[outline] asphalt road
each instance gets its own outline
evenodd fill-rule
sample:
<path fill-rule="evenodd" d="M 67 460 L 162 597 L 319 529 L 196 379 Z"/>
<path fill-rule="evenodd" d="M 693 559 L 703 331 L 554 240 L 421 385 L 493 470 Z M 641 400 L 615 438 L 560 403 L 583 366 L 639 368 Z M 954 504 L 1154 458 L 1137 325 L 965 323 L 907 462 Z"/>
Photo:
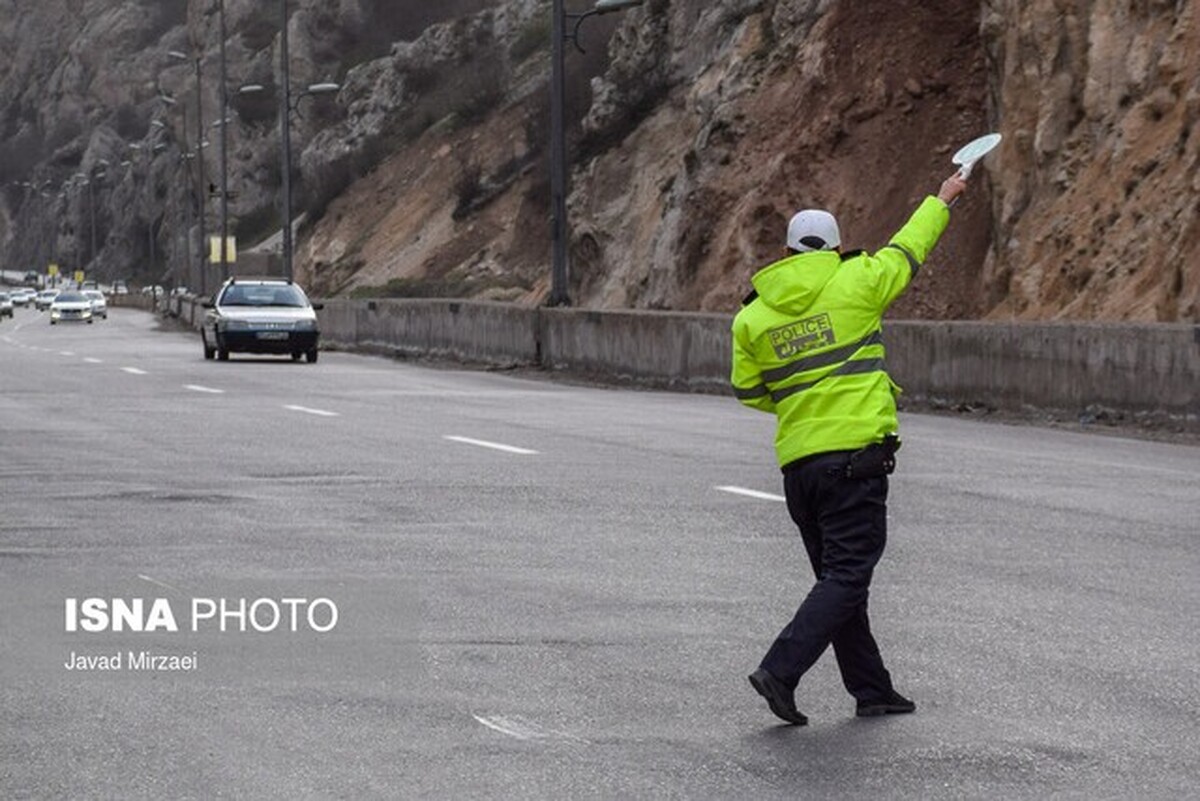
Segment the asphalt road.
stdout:
<path fill-rule="evenodd" d="M 345 798 L 1177 798 L 1194 796 L 1200 775 L 1200 693 L 1195 626 L 1200 570 L 1200 448 L 912 415 L 901 420 L 905 443 L 892 487 L 889 545 L 873 586 L 873 624 L 898 688 L 919 703 L 917 715 L 859 721 L 827 654 L 797 692 L 808 728 L 778 726 L 745 678 L 812 582 L 771 461 L 772 421 L 726 398 L 578 387 L 496 373 L 453 371 L 330 352 L 316 365 L 235 356 L 231 363 L 203 362 L 198 336 L 161 331 L 149 314 L 113 308 L 110 321 L 54 328 L 32 310 L 0 324 L 0 797 Z M 189 631 L 194 599 L 327 598 L 338 607 L 338 625 L 324 634 L 284 622 L 268 633 L 237 631 L 238 617 Z M 66 632 L 66 598 L 166 599 L 180 632 Z M 194 671 L 131 670 L 129 652 L 196 657 Z M 122 670 L 67 670 L 71 656 L 125 655 Z"/>

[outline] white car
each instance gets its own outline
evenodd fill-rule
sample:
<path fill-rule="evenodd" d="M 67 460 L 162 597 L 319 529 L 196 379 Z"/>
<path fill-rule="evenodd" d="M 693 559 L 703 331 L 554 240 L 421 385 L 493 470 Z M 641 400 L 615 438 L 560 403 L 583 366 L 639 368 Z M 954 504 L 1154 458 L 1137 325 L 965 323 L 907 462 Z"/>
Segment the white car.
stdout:
<path fill-rule="evenodd" d="M 29 288 L 20 288 L 13 291 L 10 296 L 15 306 L 27 306 L 36 296 L 36 290 Z"/>
<path fill-rule="evenodd" d="M 98 317 L 107 320 L 107 308 L 106 299 L 103 293 L 98 290 L 92 289 L 82 290 L 82 294 L 90 300 L 91 304 L 93 317 Z"/>
<path fill-rule="evenodd" d="M 59 292 L 59 289 L 48 289 L 42 291 L 37 294 L 34 300 L 34 305 L 38 311 L 43 311 L 47 310 Z"/>
<path fill-rule="evenodd" d="M 290 280 L 240 278 L 227 281 L 212 301 L 202 303 L 207 310 L 201 329 L 204 359 L 227 361 L 231 352 L 290 355 L 294 362 L 305 357 L 310 364 L 318 361 L 319 332 L 316 311 L 324 307 L 322 303 L 312 304 L 301 288 Z"/>
<path fill-rule="evenodd" d="M 6 316 L 11 318 L 14 316 L 12 300 L 7 292 L 0 292 L 0 318 Z"/>
<path fill-rule="evenodd" d="M 75 321 L 86 322 L 91 325 L 94 321 L 91 300 L 79 291 L 66 290 L 59 293 L 50 306 L 50 324 L 54 325 L 60 322 Z"/>

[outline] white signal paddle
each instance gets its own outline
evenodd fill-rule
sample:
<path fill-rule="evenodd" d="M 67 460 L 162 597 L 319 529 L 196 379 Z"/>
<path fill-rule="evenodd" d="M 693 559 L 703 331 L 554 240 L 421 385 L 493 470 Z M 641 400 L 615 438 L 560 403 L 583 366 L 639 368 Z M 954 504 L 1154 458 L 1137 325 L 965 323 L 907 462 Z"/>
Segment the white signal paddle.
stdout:
<path fill-rule="evenodd" d="M 976 163 L 995 148 L 1002 141 L 1002 135 L 998 133 L 990 133 L 972 141 L 957 151 L 952 158 L 952 162 L 960 167 L 959 174 L 964 181 L 968 179 Z"/>

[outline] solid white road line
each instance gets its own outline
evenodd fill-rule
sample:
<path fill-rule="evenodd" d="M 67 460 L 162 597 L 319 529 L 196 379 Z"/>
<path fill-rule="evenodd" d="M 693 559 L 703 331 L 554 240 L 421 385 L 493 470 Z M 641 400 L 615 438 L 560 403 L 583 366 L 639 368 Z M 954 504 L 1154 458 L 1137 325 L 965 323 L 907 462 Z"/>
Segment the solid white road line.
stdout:
<path fill-rule="evenodd" d="M 786 502 L 786 498 L 782 496 L 741 487 L 733 486 L 717 486 L 713 489 L 729 493 L 762 500 L 766 500 L 778 502 Z"/>
<path fill-rule="evenodd" d="M 186 384 L 183 388 L 195 392 L 213 394 L 224 394 L 224 390 L 202 386 L 200 385 Z"/>
<path fill-rule="evenodd" d="M 121 370 L 127 373 L 134 375 L 147 375 L 146 371 L 144 371 L 138 368 L 130 367 L 122 367 Z"/>
<path fill-rule="evenodd" d="M 458 442 L 520 455 L 534 455 L 539 453 L 538 451 L 497 443 L 464 437 L 458 436 L 444 435 L 445 439 Z"/>
<path fill-rule="evenodd" d="M 326 417 L 336 417 L 340 416 L 338 413 L 296 405 L 285 405 L 284 408 L 290 410 L 317 416 Z"/>

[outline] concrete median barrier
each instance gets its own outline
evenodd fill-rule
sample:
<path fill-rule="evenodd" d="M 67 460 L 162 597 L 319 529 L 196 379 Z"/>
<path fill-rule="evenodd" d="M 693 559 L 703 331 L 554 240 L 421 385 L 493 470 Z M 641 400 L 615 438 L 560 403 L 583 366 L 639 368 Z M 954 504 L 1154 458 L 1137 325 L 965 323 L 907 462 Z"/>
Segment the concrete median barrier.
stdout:
<path fill-rule="evenodd" d="M 1197 387 L 1200 376 L 1200 328 L 1178 324 L 1029 323 L 898 321 L 885 323 L 889 369 L 896 381 L 915 399 L 955 404 L 975 404 L 1003 410 L 1043 409 L 1078 413 L 1095 407 L 1133 414 L 1156 414 L 1195 422 L 1200 409 Z"/>
<path fill-rule="evenodd" d="M 360 301 L 328 300 L 319 314 L 323 342 L 330 345 L 410 358 L 423 357 L 506 366 L 539 364 L 537 310 L 500 303 L 476 302 L 435 299 L 381 299 Z"/>
<path fill-rule="evenodd" d="M 1073 416 L 1110 413 L 1126 419 L 1160 421 L 1200 432 L 1200 327 L 1185 324 L 1049 323 L 885 321 L 889 371 L 905 391 L 903 398 L 914 403 L 1026 412 L 1033 409 Z M 409 358 L 431 358 L 502 367 L 527 366 L 603 380 L 682 390 L 724 393 L 728 391 L 730 314 L 524 307 L 501 303 L 432 299 L 380 299 L 376 300 L 329 300 L 319 314 L 323 343 L 337 348 Z M 196 297 L 180 298 L 177 311 L 181 323 L 197 328 L 205 312 Z"/>
<path fill-rule="evenodd" d="M 595 311 L 568 309 L 543 309 L 538 313 L 542 363 L 547 369 L 603 376 L 677 389 L 728 392 L 728 378 L 731 355 L 729 338 L 730 318 L 724 315 L 672 312 L 626 311 Z"/>

